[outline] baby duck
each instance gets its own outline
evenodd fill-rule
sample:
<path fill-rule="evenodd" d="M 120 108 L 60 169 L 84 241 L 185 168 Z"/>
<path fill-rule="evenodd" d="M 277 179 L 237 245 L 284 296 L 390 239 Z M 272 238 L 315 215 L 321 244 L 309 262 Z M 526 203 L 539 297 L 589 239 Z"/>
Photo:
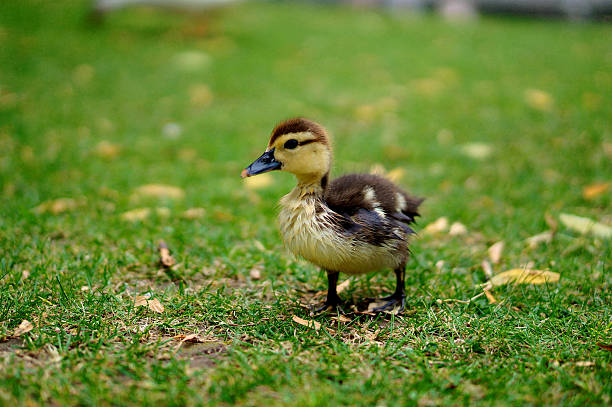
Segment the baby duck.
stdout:
<path fill-rule="evenodd" d="M 326 130 L 319 124 L 303 118 L 294 118 L 280 123 L 273 129 L 266 151 L 240 174 L 244 178 L 275 170 L 288 171 L 297 177 L 297 186 L 288 194 L 281 199 L 279 219 L 280 231 L 286 247 L 295 254 L 324 269 L 328 277 L 327 299 L 317 311 L 338 306 L 341 302 L 336 290 L 339 273 L 354 275 L 391 268 L 395 271 L 397 285 L 394 293 L 382 299 L 384 303 L 373 311 L 378 312 L 389 311 L 397 307 L 402 311 L 405 304 L 404 281 L 406 262 L 409 255 L 408 240 L 414 232 L 410 226 L 418 214 L 417 210 L 423 199 L 413 197 L 385 178 L 370 174 L 349 174 L 329 181 L 332 158 L 332 151 Z"/>

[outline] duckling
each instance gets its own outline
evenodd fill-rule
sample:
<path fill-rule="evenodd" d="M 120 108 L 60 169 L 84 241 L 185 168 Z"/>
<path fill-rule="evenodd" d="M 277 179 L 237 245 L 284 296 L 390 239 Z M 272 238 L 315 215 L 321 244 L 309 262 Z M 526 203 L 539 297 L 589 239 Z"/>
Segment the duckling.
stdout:
<path fill-rule="evenodd" d="M 419 215 L 418 208 L 423 199 L 411 196 L 386 178 L 371 174 L 349 174 L 329 181 L 332 158 L 332 150 L 327 132 L 319 123 L 302 118 L 294 118 L 280 123 L 273 129 L 266 151 L 240 174 L 244 178 L 275 170 L 287 171 L 297 177 L 297 186 L 280 200 L 279 226 L 282 238 L 287 248 L 296 255 L 327 271 L 328 285 L 327 299 L 317 311 L 338 307 L 341 301 L 336 289 L 339 273 L 357 275 L 387 269 L 394 270 L 396 277 L 396 288 L 393 294 L 380 300 L 386 301 L 373 311 L 378 312 L 390 311 L 399 306 L 400 312 L 405 306 L 405 267 L 409 255 L 408 240 L 415 232 L 410 226 Z"/>

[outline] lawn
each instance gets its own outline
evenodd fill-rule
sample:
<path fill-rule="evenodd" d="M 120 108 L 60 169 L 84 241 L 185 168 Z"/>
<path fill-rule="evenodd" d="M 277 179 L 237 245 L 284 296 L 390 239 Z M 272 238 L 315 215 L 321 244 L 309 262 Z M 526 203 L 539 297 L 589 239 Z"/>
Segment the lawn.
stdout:
<path fill-rule="evenodd" d="M 143 8 L 118 11 L 97 25 L 86 20 L 87 2 L 1 1 L 0 7 L 0 405 L 421 405 L 611 405 L 612 397 L 612 315 L 611 239 L 573 230 L 559 219 L 564 212 L 612 225 L 612 99 L 612 25 L 488 17 L 472 22 L 448 23 L 434 16 L 282 3 L 250 3 L 207 14 L 187 15 Z M 353 171 L 386 171 L 413 194 L 426 197 L 407 269 L 407 309 L 401 316 L 359 314 L 364 298 L 391 293 L 395 280 L 391 272 L 353 278 L 342 293 L 347 313 L 310 316 L 306 305 L 321 299 L 327 286 L 324 273 L 284 249 L 276 227 L 277 201 L 295 185 L 292 175 L 275 172 L 246 183 L 239 172 L 264 151 L 271 129 L 280 119 L 303 115 L 323 123 L 334 137 L 335 158 L 332 176 Z M 485 295 L 481 285 L 489 280 L 485 259 L 495 274 L 520 267 L 559 273 L 559 282 L 501 285 Z M 170 270 L 159 264 L 158 241 L 165 240 L 176 263 Z M 502 240 L 505 248 L 491 259 L 489 247 Z M 550 231 L 539 244 L 526 239 Z M 304 326 L 299 318 L 321 324 Z"/>

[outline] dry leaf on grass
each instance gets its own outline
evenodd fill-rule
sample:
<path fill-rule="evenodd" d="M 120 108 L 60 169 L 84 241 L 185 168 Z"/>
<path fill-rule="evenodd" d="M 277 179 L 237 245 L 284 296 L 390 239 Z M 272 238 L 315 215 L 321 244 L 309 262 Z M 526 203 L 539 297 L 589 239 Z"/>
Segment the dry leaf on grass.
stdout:
<path fill-rule="evenodd" d="M 153 210 L 150 208 L 137 208 L 123 213 L 120 217 L 124 220 L 134 222 L 139 221 L 143 221 L 153 213 Z M 169 208 L 165 207 L 159 207 L 154 209 L 156 214 L 161 217 L 165 218 L 170 216 L 170 212 Z"/>
<path fill-rule="evenodd" d="M 351 280 L 352 279 L 348 278 L 346 280 L 341 283 L 337 285 L 336 290 L 337 294 L 339 294 L 346 290 L 349 287 Z"/>
<path fill-rule="evenodd" d="M 186 219 L 193 220 L 202 218 L 205 214 L 205 209 L 203 208 L 198 207 L 196 208 L 190 208 L 183 212 L 181 216 Z"/>
<path fill-rule="evenodd" d="M 146 295 L 147 296 L 136 296 L 134 305 L 137 307 L 140 306 L 145 306 L 157 313 L 163 313 L 165 309 L 164 307 L 157 298 L 150 299 L 150 296 Z"/>
<path fill-rule="evenodd" d="M 524 97 L 526 104 L 535 109 L 541 111 L 549 111 L 552 109 L 554 102 L 553 97 L 549 93 L 542 90 L 536 89 L 527 89 L 524 94 Z"/>
<path fill-rule="evenodd" d="M 548 271 L 525 269 L 512 269 L 495 275 L 485 285 L 500 286 L 507 284 L 536 284 L 553 283 L 558 281 L 560 277 L 559 273 Z"/>
<path fill-rule="evenodd" d="M 294 315 L 292 318 L 293 321 L 301 325 L 318 330 L 321 328 L 321 324 L 315 321 L 311 320 L 306 320 Z"/>
<path fill-rule="evenodd" d="M 582 234 L 591 234 L 597 237 L 608 239 L 612 237 L 612 227 L 596 222 L 591 219 L 570 214 L 562 213 L 559 217 L 562 224 L 569 228 Z"/>
<path fill-rule="evenodd" d="M 489 157 L 493 151 L 493 149 L 490 144 L 479 142 L 468 143 L 463 145 L 461 149 L 464 154 L 469 157 L 475 159 L 481 160 L 485 159 Z"/>
<path fill-rule="evenodd" d="M 267 187 L 272 184 L 272 178 L 270 174 L 261 174 L 253 177 L 249 177 L 244 179 L 244 185 L 247 189 L 254 190 L 262 189 Z"/>
<path fill-rule="evenodd" d="M 120 154 L 121 148 L 118 144 L 115 144 L 105 140 L 103 140 L 95 146 L 93 151 L 95 155 L 102 158 L 110 160 L 116 158 Z"/>
<path fill-rule="evenodd" d="M 133 196 L 137 198 L 148 197 L 148 198 L 169 199 L 180 199 L 184 197 L 185 193 L 181 188 L 169 185 L 161 184 L 147 184 L 139 187 L 135 189 Z"/>
<path fill-rule="evenodd" d="M 493 264 L 498 264 L 501 258 L 503 252 L 504 246 L 504 241 L 499 241 L 491 246 L 488 250 L 488 254 Z"/>
<path fill-rule="evenodd" d="M 484 288 L 484 293 L 488 300 L 490 304 L 496 303 L 498 302 L 496 299 L 489 290 L 485 289 Z"/>
<path fill-rule="evenodd" d="M 526 239 L 528 246 L 532 249 L 536 248 L 539 244 L 544 243 L 549 243 L 552 241 L 553 237 L 553 233 L 551 231 L 547 231 L 530 237 Z"/>
<path fill-rule="evenodd" d="M 584 199 L 590 200 L 594 199 L 608 191 L 612 185 L 612 183 L 608 182 L 601 183 L 597 183 L 586 186 L 583 188 L 582 193 Z"/>
<path fill-rule="evenodd" d="M 435 221 L 429 224 L 423 229 L 423 233 L 428 234 L 435 234 L 444 232 L 448 229 L 449 225 L 449 222 L 447 217 L 440 217 Z"/>
<path fill-rule="evenodd" d="M 34 212 L 38 214 L 49 213 L 56 215 L 65 212 L 74 210 L 78 207 L 77 201 L 71 198 L 57 198 L 59 199 L 45 201 L 33 209 Z"/>
<path fill-rule="evenodd" d="M 579 361 L 575 362 L 575 365 L 579 367 L 590 367 L 595 365 L 595 362 L 591 361 Z"/>
<path fill-rule="evenodd" d="M 260 280 L 261 278 L 261 273 L 263 269 L 264 268 L 262 264 L 257 264 L 253 266 L 249 272 L 250 278 L 253 280 Z"/>
<path fill-rule="evenodd" d="M 459 222 L 454 222 L 451 226 L 449 231 L 449 235 L 452 236 L 458 236 L 467 234 L 467 230 L 466 226 Z"/>
<path fill-rule="evenodd" d="M 13 337 L 18 337 L 30 331 L 34 328 L 33 324 L 29 321 L 24 319 L 20 324 L 14 331 L 13 333 Z"/>
<path fill-rule="evenodd" d="M 183 342 L 200 343 L 205 343 L 206 341 L 201 338 L 198 334 L 192 334 L 186 335 L 180 334 L 182 335 L 177 335 L 171 338 L 177 340 L 179 340 L 182 344 Z"/>
<path fill-rule="evenodd" d="M 170 252 L 168 247 L 165 241 L 163 241 L 163 240 L 159 242 L 158 247 L 160 258 L 159 263 L 164 267 L 169 268 L 175 265 L 176 263 L 175 259 L 170 255 Z"/>
<path fill-rule="evenodd" d="M 352 320 L 341 314 L 339 316 L 333 317 L 329 319 L 335 320 L 338 322 L 347 323 L 352 321 Z"/>
<path fill-rule="evenodd" d="M 491 265 L 488 260 L 483 260 L 481 264 L 482 269 L 486 276 L 490 279 L 493 275 L 493 270 Z"/>

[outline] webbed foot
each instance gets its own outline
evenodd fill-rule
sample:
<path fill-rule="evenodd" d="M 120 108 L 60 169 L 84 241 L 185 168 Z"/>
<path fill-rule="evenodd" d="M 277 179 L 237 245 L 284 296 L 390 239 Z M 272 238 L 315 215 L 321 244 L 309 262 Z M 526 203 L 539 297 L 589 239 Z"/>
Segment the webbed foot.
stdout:
<path fill-rule="evenodd" d="M 329 310 L 338 310 L 342 313 L 344 312 L 340 306 L 341 302 L 340 297 L 334 297 L 330 298 L 328 296 L 327 300 L 318 306 L 316 305 L 311 306 L 310 311 L 311 316 Z"/>
<path fill-rule="evenodd" d="M 387 312 L 395 314 L 401 313 L 405 308 L 405 303 L 406 295 L 403 293 L 394 293 L 393 295 L 377 299 L 374 304 L 377 304 L 374 308 L 369 311 L 377 313 Z M 382 302 L 379 306 L 378 304 Z"/>

